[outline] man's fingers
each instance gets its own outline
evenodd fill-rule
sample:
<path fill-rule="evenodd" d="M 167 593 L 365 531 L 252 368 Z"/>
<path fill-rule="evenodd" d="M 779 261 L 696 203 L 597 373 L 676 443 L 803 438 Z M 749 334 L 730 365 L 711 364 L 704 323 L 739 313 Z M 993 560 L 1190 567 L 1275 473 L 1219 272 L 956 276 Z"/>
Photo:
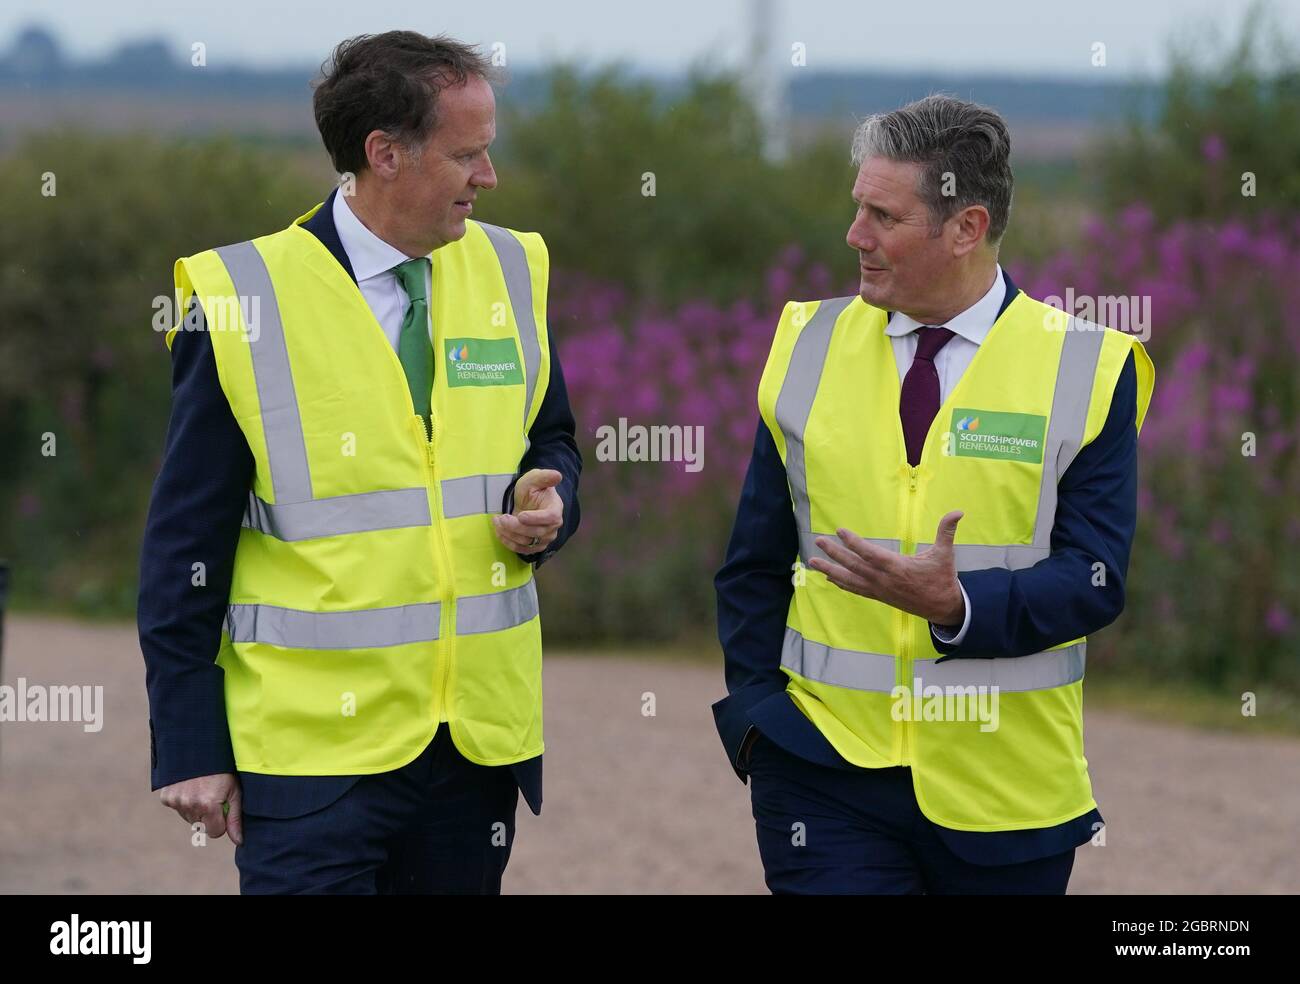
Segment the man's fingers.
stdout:
<path fill-rule="evenodd" d="M 220 802 L 210 806 L 205 812 L 203 819 L 206 833 L 213 838 L 219 838 L 226 833 L 227 825 L 226 818 Z"/>
<path fill-rule="evenodd" d="M 516 552 L 528 553 L 539 552 L 556 539 L 556 529 L 539 529 L 534 532 L 529 528 L 523 528 L 518 532 L 508 528 L 499 521 L 496 525 L 497 535 L 504 545 Z M 511 517 L 498 516 L 496 520 L 504 520 Z M 534 537 L 539 542 L 533 543 Z"/>
<path fill-rule="evenodd" d="M 188 802 L 176 807 L 176 811 L 192 829 L 198 823 L 205 835 L 215 838 L 222 836 L 226 829 L 226 823 L 223 815 L 221 802 L 210 803 Z"/>
<path fill-rule="evenodd" d="M 531 540 L 524 542 L 502 540 L 503 544 L 509 549 L 518 554 L 527 555 L 539 553 L 545 550 L 555 538 L 554 534 L 538 538 L 538 542 L 534 544 Z"/>
<path fill-rule="evenodd" d="M 876 593 L 868 582 L 839 565 L 815 557 L 810 559 L 809 565 L 812 569 L 823 573 L 832 584 L 844 590 L 867 597 L 876 598 Z"/>
<path fill-rule="evenodd" d="M 875 573 L 875 569 L 870 562 L 842 543 L 824 536 L 815 541 L 824 552 L 841 566 L 859 576 L 870 577 Z"/>
<path fill-rule="evenodd" d="M 894 551 L 885 549 L 845 528 L 841 528 L 836 531 L 840 541 L 857 555 L 874 567 L 882 567 L 894 560 L 898 556 Z"/>
<path fill-rule="evenodd" d="M 958 522 L 964 515 L 963 511 L 950 511 L 942 517 L 938 525 L 935 541 L 936 546 L 942 545 L 948 547 L 953 545 Z"/>
<path fill-rule="evenodd" d="M 562 523 L 562 512 L 557 508 L 546 508 L 548 509 L 526 510 L 511 517 L 523 526 L 550 530 L 549 529 L 558 528 Z"/>
<path fill-rule="evenodd" d="M 563 510 L 563 500 L 553 488 L 545 488 L 526 490 L 522 495 L 517 489 L 514 499 L 514 507 L 512 511 L 516 516 L 520 515 L 525 511 L 536 511 Z"/>
<path fill-rule="evenodd" d="M 524 536 L 524 531 L 517 518 L 509 514 L 499 514 L 492 517 L 492 521 L 498 532 L 512 536 Z"/>
<path fill-rule="evenodd" d="M 551 469 L 535 469 L 536 478 L 533 483 L 533 488 L 538 489 L 552 488 L 560 484 L 563 479 L 562 473 L 557 470 Z"/>
<path fill-rule="evenodd" d="M 559 517 L 552 514 L 547 511 L 543 510 L 530 513 L 522 513 L 517 516 L 502 514 L 496 517 L 496 524 L 498 528 L 527 539 L 558 529 L 561 524 Z M 550 521 L 540 522 L 535 520 L 525 521 L 523 517 L 527 516 L 550 516 Z"/>
<path fill-rule="evenodd" d="M 533 537 L 527 537 L 498 527 L 496 531 L 499 538 L 504 545 L 511 549 L 517 550 L 530 545 Z"/>
<path fill-rule="evenodd" d="M 239 791 L 234 791 L 228 801 L 228 813 L 225 818 L 226 826 L 232 842 L 237 846 L 243 845 L 242 797 Z"/>
<path fill-rule="evenodd" d="M 533 469 L 523 475 L 516 484 L 516 499 L 521 489 L 527 494 L 537 494 L 557 486 L 563 480 L 563 475 L 558 470 L 550 469 Z"/>
<path fill-rule="evenodd" d="M 218 838 L 230 830 L 233 842 L 242 843 L 242 824 L 241 789 L 236 775 L 227 773 L 195 777 L 164 787 L 159 794 L 162 804 L 172 810 L 190 826 L 200 825 L 205 834 Z"/>

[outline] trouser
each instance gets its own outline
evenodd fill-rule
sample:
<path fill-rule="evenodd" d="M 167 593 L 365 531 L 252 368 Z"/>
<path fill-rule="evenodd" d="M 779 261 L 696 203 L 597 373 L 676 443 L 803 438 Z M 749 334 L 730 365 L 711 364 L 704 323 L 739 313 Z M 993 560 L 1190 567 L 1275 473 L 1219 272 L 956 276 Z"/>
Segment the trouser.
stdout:
<path fill-rule="evenodd" d="M 947 848 L 916 802 L 909 768 L 845 770 L 831 768 L 801 759 L 760 734 L 751 749 L 749 765 L 752 807 L 766 883 L 775 894 L 1064 894 L 1073 865 L 1074 849 L 1032 861 L 1007 865 L 983 866 L 964 861 Z"/>
<path fill-rule="evenodd" d="M 427 747 L 415 760 L 396 770 L 360 778 L 343 796 L 318 811 L 288 819 L 244 814 L 244 843 L 234 851 L 242 894 L 499 894 L 514 837 L 518 787 L 509 767 L 485 767 L 469 762 L 455 749 L 445 722 Z"/>

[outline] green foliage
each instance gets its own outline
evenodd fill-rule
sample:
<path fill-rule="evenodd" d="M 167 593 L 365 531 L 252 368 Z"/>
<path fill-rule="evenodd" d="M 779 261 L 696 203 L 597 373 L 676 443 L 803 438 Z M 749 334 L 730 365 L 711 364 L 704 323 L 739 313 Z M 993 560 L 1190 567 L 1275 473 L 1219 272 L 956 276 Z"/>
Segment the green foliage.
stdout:
<path fill-rule="evenodd" d="M 549 73 L 541 106 L 502 110 L 502 147 L 496 155 L 501 185 L 482 199 L 484 217 L 520 228 L 544 230 L 555 268 L 621 284 L 634 295 L 667 303 L 687 297 L 730 299 L 756 293 L 762 269 L 791 241 L 851 279 L 857 267 L 843 238 L 852 216 L 848 131 L 835 141 L 819 138 L 797 143 L 788 162 L 776 163 L 763 159 L 761 125 L 735 79 L 694 75 L 670 98 L 653 82 L 632 79 L 615 67 L 585 76 L 563 66 Z M 654 195 L 643 193 L 650 179 L 653 174 Z"/>
<path fill-rule="evenodd" d="M 174 324 L 172 266 L 177 257 L 274 230 L 314 203 L 283 164 L 228 141 L 162 142 L 144 136 L 90 137 L 67 131 L 37 135 L 0 163 L 0 192 L 5 220 L 0 229 L 0 408 L 0 548 L 11 563 L 17 601 L 59 600 L 83 611 L 130 611 L 134 608 L 140 532 L 164 437 L 170 388 L 170 359 L 154 320 Z"/>
<path fill-rule="evenodd" d="M 1260 6 L 1254 6 L 1243 20 L 1237 39 L 1212 62 L 1187 47 L 1175 50 L 1158 117 L 1152 123 L 1137 116 L 1105 142 L 1097 159 L 1104 201 L 1113 208 L 1137 201 L 1146 203 L 1163 223 L 1186 218 L 1219 218 L 1300 209 L 1300 61 Z M 1242 194 L 1247 172 L 1254 175 L 1255 194 Z"/>
<path fill-rule="evenodd" d="M 856 283 L 856 257 L 844 240 L 854 212 L 850 194 L 855 172 L 848 153 L 854 120 L 835 128 L 796 120 L 787 158 L 778 162 L 763 157 L 761 123 L 735 77 L 694 74 L 675 92 L 613 68 L 585 75 L 561 66 L 546 75 L 539 104 L 512 107 L 508 88 L 503 96 L 499 147 L 494 153 L 501 184 L 480 199 L 480 211 L 488 220 L 545 233 L 555 269 L 621 285 L 631 297 L 668 305 L 694 297 L 724 302 L 761 294 L 761 273 L 791 244 L 811 263 L 829 270 L 836 290 Z M 1034 260 L 1056 251 L 1080 224 L 1078 174 L 1072 167 L 1027 163 L 1017 166 L 1020 182 L 1002 255 Z M 654 195 L 645 194 L 648 173 L 653 175 Z"/>

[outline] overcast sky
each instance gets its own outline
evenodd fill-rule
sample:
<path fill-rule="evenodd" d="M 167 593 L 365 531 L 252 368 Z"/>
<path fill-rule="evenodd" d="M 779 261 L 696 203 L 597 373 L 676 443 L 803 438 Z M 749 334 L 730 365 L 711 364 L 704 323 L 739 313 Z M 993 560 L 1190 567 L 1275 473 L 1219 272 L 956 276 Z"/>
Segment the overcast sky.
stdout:
<path fill-rule="evenodd" d="M 7 47 L 17 29 L 35 22 L 53 29 L 73 56 L 100 56 L 131 38 L 160 37 L 186 58 L 194 41 L 205 42 L 209 66 L 232 62 L 259 66 L 318 65 L 336 41 L 354 34 L 406 28 L 487 44 L 504 43 L 508 65 L 525 68 L 562 57 L 590 65 L 620 59 L 651 70 L 676 70 L 701 62 L 719 67 L 736 67 L 748 51 L 752 0 L 654 0 L 643 4 L 616 0 L 501 0 L 444 4 L 422 0 L 285 0 L 224 0 L 208 3 L 143 0 L 6 0 L 0 15 L 0 43 Z M 806 46 L 808 68 L 951 69 L 962 72 L 1046 73 L 1076 76 L 1157 74 L 1164 67 L 1169 40 L 1183 36 L 1233 36 L 1250 0 L 1001 0 L 990 4 L 963 0 L 910 0 L 888 3 L 859 0 L 773 0 L 776 48 L 785 53 L 795 41 Z M 1292 41 L 1300 37 L 1300 2 L 1277 0 L 1271 10 Z M 1099 70 L 1090 65 L 1095 41 L 1105 44 L 1106 68 Z"/>

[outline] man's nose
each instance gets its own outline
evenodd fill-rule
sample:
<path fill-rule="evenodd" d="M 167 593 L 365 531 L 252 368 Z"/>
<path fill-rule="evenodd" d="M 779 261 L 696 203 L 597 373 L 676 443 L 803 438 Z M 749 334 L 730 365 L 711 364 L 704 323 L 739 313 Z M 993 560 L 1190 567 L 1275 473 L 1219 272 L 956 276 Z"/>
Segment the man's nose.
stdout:
<path fill-rule="evenodd" d="M 850 247 L 864 253 L 872 253 L 877 247 L 877 243 L 867 230 L 863 221 L 856 219 L 847 232 L 846 241 Z"/>
<path fill-rule="evenodd" d="M 490 190 L 497 186 L 497 177 L 490 159 L 485 153 L 483 165 L 474 172 L 471 179 L 471 183 L 478 187 Z"/>

